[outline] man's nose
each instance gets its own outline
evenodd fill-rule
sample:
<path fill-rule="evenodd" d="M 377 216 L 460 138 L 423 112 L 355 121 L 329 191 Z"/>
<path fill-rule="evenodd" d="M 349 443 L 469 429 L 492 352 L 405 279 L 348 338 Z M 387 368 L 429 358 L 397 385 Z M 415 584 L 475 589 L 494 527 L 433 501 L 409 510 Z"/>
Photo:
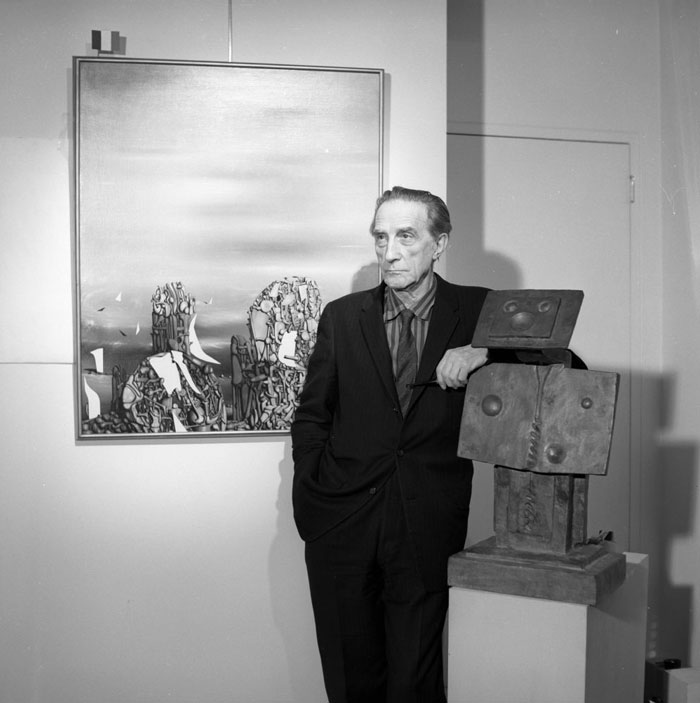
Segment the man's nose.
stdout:
<path fill-rule="evenodd" d="M 388 239 L 387 246 L 385 252 L 385 257 L 387 260 L 394 261 L 399 258 L 399 248 L 395 239 L 391 237 Z"/>

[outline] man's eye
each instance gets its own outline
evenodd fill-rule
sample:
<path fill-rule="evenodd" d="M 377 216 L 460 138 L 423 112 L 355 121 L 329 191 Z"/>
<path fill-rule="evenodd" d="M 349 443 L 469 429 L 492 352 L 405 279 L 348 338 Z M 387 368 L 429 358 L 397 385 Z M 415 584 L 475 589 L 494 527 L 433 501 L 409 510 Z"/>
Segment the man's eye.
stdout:
<path fill-rule="evenodd" d="M 401 232 L 403 233 L 399 233 L 398 237 L 404 244 L 413 240 L 413 236 L 412 233 L 408 232 Z"/>
<path fill-rule="evenodd" d="M 387 241 L 387 239 L 386 235 L 378 234 L 374 234 L 375 245 L 378 246 L 385 246 Z"/>

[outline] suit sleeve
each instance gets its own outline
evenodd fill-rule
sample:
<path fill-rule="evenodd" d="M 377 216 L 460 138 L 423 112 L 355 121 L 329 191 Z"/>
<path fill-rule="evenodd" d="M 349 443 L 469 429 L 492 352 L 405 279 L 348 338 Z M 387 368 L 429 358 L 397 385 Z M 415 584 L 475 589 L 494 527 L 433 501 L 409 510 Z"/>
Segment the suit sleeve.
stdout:
<path fill-rule="evenodd" d="M 317 479 L 320 462 L 330 435 L 337 400 L 337 382 L 336 359 L 333 328 L 332 305 L 328 304 L 322 314 L 319 324 L 316 344 L 310 358 L 304 387 L 291 429 L 294 469 L 294 492 L 298 491 L 301 485 Z"/>

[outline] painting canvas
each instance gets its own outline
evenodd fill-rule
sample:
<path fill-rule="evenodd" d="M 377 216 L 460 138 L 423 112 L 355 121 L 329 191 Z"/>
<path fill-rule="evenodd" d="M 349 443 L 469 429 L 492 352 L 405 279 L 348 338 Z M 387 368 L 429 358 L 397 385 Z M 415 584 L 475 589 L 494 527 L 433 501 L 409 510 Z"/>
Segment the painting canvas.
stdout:
<path fill-rule="evenodd" d="M 371 213 L 382 186 L 383 70 L 76 57 L 74 61 L 77 438 L 180 437 L 277 433 L 289 431 L 324 303 L 349 292 L 377 284 L 378 276 L 368 230 Z"/>

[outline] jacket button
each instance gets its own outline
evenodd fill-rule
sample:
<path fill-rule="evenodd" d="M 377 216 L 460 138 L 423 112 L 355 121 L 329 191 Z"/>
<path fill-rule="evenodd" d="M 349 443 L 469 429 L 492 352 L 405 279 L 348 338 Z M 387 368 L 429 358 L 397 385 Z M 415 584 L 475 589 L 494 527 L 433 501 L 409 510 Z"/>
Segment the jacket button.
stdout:
<path fill-rule="evenodd" d="M 369 489 L 370 496 L 371 495 L 375 495 L 377 491 L 377 488 L 375 487 L 373 487 Z"/>
<path fill-rule="evenodd" d="M 404 456 L 405 453 L 403 449 L 399 449 L 398 451 L 397 449 L 397 456 L 401 457 Z"/>

